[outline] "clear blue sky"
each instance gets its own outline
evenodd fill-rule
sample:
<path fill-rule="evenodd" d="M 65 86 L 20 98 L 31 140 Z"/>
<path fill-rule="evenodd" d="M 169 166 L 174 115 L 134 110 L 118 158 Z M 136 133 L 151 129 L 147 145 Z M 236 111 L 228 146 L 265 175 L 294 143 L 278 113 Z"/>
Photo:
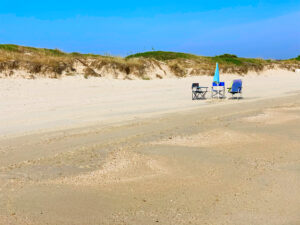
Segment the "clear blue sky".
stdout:
<path fill-rule="evenodd" d="M 233 0 L 221 1 L 187 0 L 183 1 L 165 0 L 159 0 L 143 1 L 139 0 L 117 1 L 97 1 L 87 0 L 77 1 L 39 0 L 23 1 L 16 0 L 14 1 L 2 1 L 0 9 L 0 43 L 10 43 L 31 46 L 53 48 L 58 48 L 68 52 L 77 51 L 87 53 L 106 53 L 123 56 L 132 53 L 154 49 L 159 50 L 188 52 L 201 55 L 214 55 L 226 53 L 231 53 L 246 57 L 281 58 L 290 58 L 300 55 L 300 0 L 294 0 Z"/>

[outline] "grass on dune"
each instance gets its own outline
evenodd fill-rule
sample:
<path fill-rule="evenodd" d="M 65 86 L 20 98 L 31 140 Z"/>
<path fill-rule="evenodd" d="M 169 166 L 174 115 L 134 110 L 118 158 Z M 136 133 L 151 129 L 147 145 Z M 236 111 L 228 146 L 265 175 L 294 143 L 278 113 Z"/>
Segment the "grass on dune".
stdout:
<path fill-rule="evenodd" d="M 6 51 L 13 52 L 17 52 L 19 48 L 19 46 L 10 44 L 0 44 L 0 49 Z"/>
<path fill-rule="evenodd" d="M 149 52 L 139 53 L 127 56 L 126 59 L 135 58 L 142 58 L 140 57 L 146 58 L 150 58 L 155 59 L 161 61 L 176 59 L 180 59 L 178 58 L 185 59 L 194 59 L 198 58 L 198 56 L 190 54 L 177 52 L 173 52 L 157 51 L 153 51 Z"/>
<path fill-rule="evenodd" d="M 27 47 L 10 44 L 1 44 L 0 46 L 0 50 L 2 50 L 15 53 L 38 53 L 46 55 L 55 56 L 64 56 L 68 54 L 66 53 L 65 53 L 58 49 L 51 49 L 41 48 Z"/>
<path fill-rule="evenodd" d="M 35 54 L 47 56 L 61 57 L 65 56 L 66 57 L 98 57 L 101 55 L 91 54 L 84 54 L 76 52 L 71 53 L 67 53 L 62 51 L 58 49 L 37 48 L 33 47 L 28 47 L 11 44 L 0 44 L 0 50 L 13 53 L 18 53 L 25 54 L 23 53 L 31 54 Z"/>
<path fill-rule="evenodd" d="M 238 66 L 240 66 L 246 63 L 251 64 L 260 64 L 264 62 L 266 60 L 258 59 L 244 58 L 240 58 L 235 55 L 229 54 L 225 54 L 217 56 L 211 57 L 204 57 L 191 54 L 175 52 L 153 51 L 149 52 L 139 53 L 127 56 L 126 59 L 133 58 L 152 58 L 161 61 L 180 59 L 200 60 L 208 62 L 210 61 L 213 62 L 217 62 L 227 64 L 232 64 Z"/>
<path fill-rule="evenodd" d="M 267 63 L 267 61 L 263 59 L 247 58 L 242 58 L 238 57 L 235 55 L 228 54 L 224 54 L 224 55 L 215 56 L 210 58 L 215 62 L 217 62 L 221 64 L 233 64 L 237 66 L 250 65 L 261 65 Z"/>
<path fill-rule="evenodd" d="M 289 60 L 268 60 L 257 58 L 243 58 L 232 54 L 228 54 L 218 55 L 213 57 L 199 56 L 191 54 L 182 53 L 174 52 L 155 51 L 151 52 L 138 53 L 133 55 L 126 56 L 126 59 L 137 58 L 149 58 L 154 59 L 160 61 L 164 61 L 169 67 L 174 74 L 179 77 L 185 77 L 189 70 L 193 74 L 214 74 L 215 63 L 219 63 L 221 72 L 226 73 L 235 74 L 239 74 L 241 75 L 246 74 L 250 71 L 260 72 L 267 68 L 270 69 L 277 67 L 293 71 L 299 66 L 300 57 Z"/>
<path fill-rule="evenodd" d="M 223 54 L 225 55 L 222 55 L 211 57 L 212 60 L 216 62 L 223 63 L 221 62 L 226 63 L 231 63 L 237 65 L 241 65 L 242 63 L 242 61 L 235 55 L 227 54 Z"/>

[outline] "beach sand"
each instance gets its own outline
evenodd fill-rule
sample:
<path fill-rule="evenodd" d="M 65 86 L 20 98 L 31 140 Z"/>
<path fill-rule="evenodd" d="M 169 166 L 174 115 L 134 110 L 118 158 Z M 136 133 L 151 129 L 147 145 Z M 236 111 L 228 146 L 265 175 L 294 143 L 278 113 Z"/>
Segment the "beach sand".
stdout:
<path fill-rule="evenodd" d="M 204 86 L 209 85 L 212 77 L 201 77 L 148 81 L 125 81 L 70 78 L 59 80 L 29 80 L 11 79 L 1 80 L 0 145 L 0 224 L 60 225 L 79 224 L 91 225 L 102 224 L 289 224 L 300 224 L 300 132 L 300 76 L 296 73 L 269 71 L 269 74 L 242 76 L 244 83 L 244 100 L 191 101 L 191 82 L 198 82 Z M 238 76 L 227 75 L 224 79 L 227 83 Z"/>
<path fill-rule="evenodd" d="M 80 127 L 94 125 L 101 125 L 132 120 L 159 115 L 163 113 L 174 112 L 196 109 L 200 107 L 210 106 L 216 103 L 221 104 L 217 101 L 191 101 L 191 84 L 194 82 L 200 83 L 200 85 L 210 87 L 212 82 L 212 77 L 208 76 L 201 76 L 178 79 L 149 80 L 116 80 L 103 78 L 95 78 L 85 79 L 81 77 L 67 77 L 60 79 L 37 79 L 33 80 L 17 79 L 1 79 L 0 82 L 0 137 L 6 135 L 16 135 L 40 131 L 61 130 L 69 128 Z M 243 79 L 244 85 L 244 93 L 245 101 L 251 101 L 259 99 L 277 97 L 285 95 L 300 90 L 299 86 L 300 78 L 298 73 L 281 70 L 268 70 L 259 75 L 251 73 L 246 76 L 241 77 L 234 75 L 227 75 L 221 76 L 221 80 L 225 81 L 228 87 L 234 79 L 239 78 Z M 222 101 L 222 104 L 233 102 L 231 101 Z M 210 98 L 210 92 L 206 95 Z"/>

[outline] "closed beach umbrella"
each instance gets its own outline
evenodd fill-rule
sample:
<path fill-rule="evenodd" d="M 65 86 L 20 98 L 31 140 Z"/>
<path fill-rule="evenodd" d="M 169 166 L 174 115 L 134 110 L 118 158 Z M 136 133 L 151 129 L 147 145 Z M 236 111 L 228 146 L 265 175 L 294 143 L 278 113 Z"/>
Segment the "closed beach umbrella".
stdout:
<path fill-rule="evenodd" d="M 213 82 L 217 84 L 221 83 L 220 82 L 219 73 L 219 67 L 217 62 L 216 64 L 216 68 L 214 77 Z"/>

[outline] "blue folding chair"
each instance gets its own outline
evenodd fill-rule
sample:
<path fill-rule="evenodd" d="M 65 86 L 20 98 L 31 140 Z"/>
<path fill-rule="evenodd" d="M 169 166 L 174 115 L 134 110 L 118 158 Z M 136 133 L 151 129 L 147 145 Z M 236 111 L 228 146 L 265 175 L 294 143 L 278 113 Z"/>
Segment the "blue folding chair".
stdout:
<path fill-rule="evenodd" d="M 228 94 L 229 92 L 232 96 L 232 98 L 235 98 L 235 95 L 239 95 L 240 96 L 236 98 L 239 98 L 237 99 L 242 98 L 242 80 L 238 79 L 236 81 L 235 79 L 232 83 L 232 84 L 231 88 L 228 88 Z"/>
<path fill-rule="evenodd" d="M 218 82 L 213 82 L 212 86 L 211 95 L 212 98 L 216 98 L 216 97 L 220 99 L 220 98 L 224 98 L 226 97 L 225 94 L 226 96 L 225 91 L 225 82 L 221 82 L 217 83 Z"/>

